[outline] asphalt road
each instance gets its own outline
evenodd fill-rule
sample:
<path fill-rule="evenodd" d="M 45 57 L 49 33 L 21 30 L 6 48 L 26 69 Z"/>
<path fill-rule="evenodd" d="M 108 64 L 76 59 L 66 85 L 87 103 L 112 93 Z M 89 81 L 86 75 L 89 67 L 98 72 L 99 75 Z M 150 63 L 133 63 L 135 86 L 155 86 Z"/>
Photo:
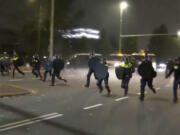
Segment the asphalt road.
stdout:
<path fill-rule="evenodd" d="M 130 83 L 129 92 L 128 97 L 123 97 L 123 91 L 120 87 L 120 81 L 116 79 L 113 70 L 110 70 L 110 79 L 109 83 L 112 90 L 112 94 L 111 97 L 106 97 L 106 90 L 104 90 L 102 94 L 99 93 L 93 76 L 92 75 L 91 87 L 87 89 L 82 86 L 85 85 L 87 69 L 81 69 L 77 70 L 67 70 L 62 73 L 64 77 L 68 80 L 67 84 L 60 81 L 56 81 L 56 86 L 52 87 L 50 86 L 50 77 L 45 83 L 35 78 L 28 72 L 24 78 L 19 75 L 14 79 L 8 76 L 2 77 L 0 75 L 0 83 L 15 85 L 25 88 L 35 90 L 36 92 L 30 95 L 14 97 L 2 98 L 0 100 L 0 135 L 180 135 L 180 129 L 179 127 L 180 123 L 180 103 L 173 104 L 172 99 L 172 86 L 173 78 L 165 79 L 163 74 L 159 73 L 157 78 L 154 81 L 154 85 L 157 90 L 157 94 L 153 94 L 147 87 L 145 92 L 147 92 L 144 103 L 139 100 L 139 96 L 140 80 L 139 76 L 135 73 Z"/>

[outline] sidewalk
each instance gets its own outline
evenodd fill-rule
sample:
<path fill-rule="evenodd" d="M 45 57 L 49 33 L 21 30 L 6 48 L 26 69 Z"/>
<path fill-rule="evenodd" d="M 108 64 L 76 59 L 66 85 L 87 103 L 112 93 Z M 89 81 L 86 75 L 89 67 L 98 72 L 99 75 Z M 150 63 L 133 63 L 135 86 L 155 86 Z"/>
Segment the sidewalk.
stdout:
<path fill-rule="evenodd" d="M 32 92 L 32 91 L 27 89 L 15 86 L 12 85 L 0 84 L 0 97 L 15 96 L 22 95 L 31 94 Z"/>

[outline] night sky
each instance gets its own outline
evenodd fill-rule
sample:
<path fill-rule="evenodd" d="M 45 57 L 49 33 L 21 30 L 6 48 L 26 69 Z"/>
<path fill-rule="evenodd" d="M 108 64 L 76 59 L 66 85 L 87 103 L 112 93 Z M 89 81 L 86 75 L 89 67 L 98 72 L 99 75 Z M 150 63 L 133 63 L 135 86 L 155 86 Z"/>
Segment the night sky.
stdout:
<path fill-rule="evenodd" d="M 153 29 L 158 26 L 162 24 L 167 25 L 170 33 L 176 33 L 179 28 L 180 30 L 180 10 L 179 6 L 180 4 L 180 0 L 126 0 L 129 4 L 128 9 L 124 12 L 123 17 L 123 34 L 137 34 L 152 33 Z M 83 9 L 85 13 L 83 17 L 79 20 L 75 20 L 79 27 L 89 27 L 97 29 L 106 29 L 109 35 L 118 35 L 119 29 L 119 6 L 120 0 L 75 0 L 70 6 L 70 10 L 68 12 L 70 19 L 79 9 Z M 21 13 L 24 11 L 24 8 L 33 8 L 27 5 L 27 0 L 0 0 L 0 34 L 2 29 L 6 29 L 15 31 L 18 30 L 23 22 L 23 18 L 25 17 L 25 13 Z"/>

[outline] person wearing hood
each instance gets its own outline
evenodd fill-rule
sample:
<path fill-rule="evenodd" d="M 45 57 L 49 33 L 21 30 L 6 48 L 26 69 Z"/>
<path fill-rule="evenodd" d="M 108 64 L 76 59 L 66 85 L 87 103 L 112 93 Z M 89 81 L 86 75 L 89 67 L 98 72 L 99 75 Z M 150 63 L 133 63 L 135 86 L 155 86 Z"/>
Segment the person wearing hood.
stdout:
<path fill-rule="evenodd" d="M 95 77 L 97 80 L 97 85 L 99 89 L 99 92 L 102 93 L 103 91 L 102 83 L 104 80 L 105 87 L 107 91 L 107 96 L 109 97 L 111 95 L 111 91 L 109 85 L 109 79 L 108 64 L 106 63 L 106 59 L 104 58 L 102 58 L 100 62 L 101 63 L 98 63 L 95 69 Z M 103 78 L 99 76 L 101 76 L 101 72 L 100 74 L 101 71 L 104 75 L 105 72 L 105 76 Z"/>
<path fill-rule="evenodd" d="M 152 82 L 153 84 L 153 78 L 155 78 L 157 73 L 156 72 L 153 67 L 152 64 L 153 63 L 149 60 L 147 52 L 145 55 L 145 59 L 138 67 L 138 72 L 141 77 L 141 81 L 140 92 L 141 93 L 140 96 L 140 100 L 143 101 L 144 101 L 144 97 L 145 89 L 146 84 L 148 84 L 148 87 L 153 91 L 151 92 L 156 93 L 155 87 L 154 89 Z"/>
<path fill-rule="evenodd" d="M 53 69 L 52 75 L 51 86 L 54 86 L 55 82 L 55 77 L 56 77 L 60 80 L 64 81 L 66 84 L 67 80 L 63 78 L 62 78 L 60 74 L 61 74 L 62 69 L 64 69 L 64 61 L 61 56 L 56 56 L 56 57 L 53 62 L 52 65 L 52 71 Z"/>

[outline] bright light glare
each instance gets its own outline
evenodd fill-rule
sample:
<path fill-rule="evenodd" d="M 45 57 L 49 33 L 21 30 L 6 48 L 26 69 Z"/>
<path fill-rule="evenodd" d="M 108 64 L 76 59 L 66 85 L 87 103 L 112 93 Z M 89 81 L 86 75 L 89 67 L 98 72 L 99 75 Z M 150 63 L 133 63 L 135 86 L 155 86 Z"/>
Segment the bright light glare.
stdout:
<path fill-rule="evenodd" d="M 157 66 L 156 62 L 153 62 L 152 65 L 155 70 L 156 70 L 156 64 Z"/>
<path fill-rule="evenodd" d="M 123 10 L 127 8 L 128 6 L 127 2 L 123 1 L 125 2 L 121 2 L 120 4 L 120 8 Z"/>
<path fill-rule="evenodd" d="M 63 37 L 66 38 L 71 38 L 80 39 L 84 37 L 84 38 L 95 39 L 99 39 L 100 38 L 99 35 L 96 35 L 84 33 L 78 33 L 74 34 L 64 34 Z"/>
<path fill-rule="evenodd" d="M 157 67 L 157 71 L 160 72 L 165 72 L 166 68 L 166 64 L 164 63 L 160 63 Z"/>
<path fill-rule="evenodd" d="M 180 29 L 177 33 L 178 37 L 180 37 Z"/>
<path fill-rule="evenodd" d="M 114 67 L 116 67 L 120 66 L 120 63 L 116 63 L 115 62 Z"/>
<path fill-rule="evenodd" d="M 76 28 L 78 29 L 66 30 L 68 31 L 57 30 L 62 33 L 62 37 L 65 38 L 70 38 L 79 39 L 83 38 L 94 39 L 99 39 L 100 37 L 100 31 L 93 29 L 87 28 L 89 29 L 81 28 Z"/>
<path fill-rule="evenodd" d="M 162 63 L 161 62 L 158 66 L 162 68 L 166 68 L 166 64 Z"/>
<path fill-rule="evenodd" d="M 91 29 L 77 28 L 78 29 L 74 29 L 71 31 L 78 32 L 82 32 L 94 34 L 98 34 L 101 33 L 97 30 Z"/>
<path fill-rule="evenodd" d="M 118 56 L 122 57 L 124 55 L 122 53 L 118 53 Z"/>

